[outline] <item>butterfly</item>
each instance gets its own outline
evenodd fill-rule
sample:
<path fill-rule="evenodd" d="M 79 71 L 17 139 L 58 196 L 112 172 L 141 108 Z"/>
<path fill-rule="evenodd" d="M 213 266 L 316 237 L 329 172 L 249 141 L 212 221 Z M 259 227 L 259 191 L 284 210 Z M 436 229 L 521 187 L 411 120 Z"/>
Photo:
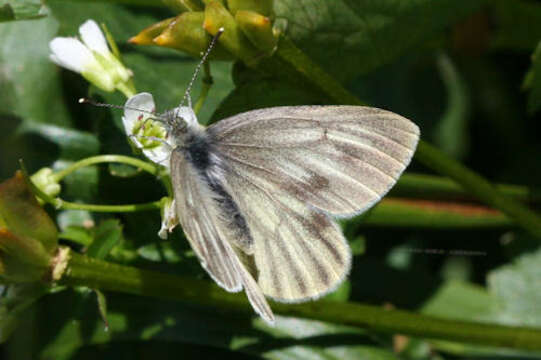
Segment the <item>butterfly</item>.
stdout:
<path fill-rule="evenodd" d="M 349 106 L 284 106 L 249 111 L 222 120 L 206 128 L 199 124 L 190 107 L 179 108 L 164 115 L 168 142 L 171 146 L 169 164 L 178 219 L 191 246 L 202 266 L 216 283 L 229 292 L 244 291 L 257 314 L 271 324 L 275 317 L 265 297 L 276 301 L 296 303 L 318 298 L 336 289 L 349 273 L 352 259 L 351 251 L 335 219 L 352 217 L 365 211 L 381 199 L 395 183 L 412 158 L 420 135 L 419 128 L 410 120 L 391 112 L 371 107 Z M 143 116 L 137 109 L 153 110 L 154 103 L 150 94 L 140 93 L 129 99 L 125 106 L 125 117 Z"/>

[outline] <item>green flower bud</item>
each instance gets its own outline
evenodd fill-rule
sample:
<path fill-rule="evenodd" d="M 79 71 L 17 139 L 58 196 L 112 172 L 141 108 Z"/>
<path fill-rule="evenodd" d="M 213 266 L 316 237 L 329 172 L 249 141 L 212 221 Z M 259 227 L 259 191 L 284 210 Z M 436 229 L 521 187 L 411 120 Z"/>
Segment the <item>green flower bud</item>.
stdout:
<path fill-rule="evenodd" d="M 133 44 L 140 45 L 155 45 L 154 39 L 162 33 L 173 21 L 177 19 L 177 17 L 173 17 L 161 21 L 150 26 L 144 29 L 135 36 L 129 39 L 128 42 Z"/>
<path fill-rule="evenodd" d="M 198 11 L 202 10 L 201 5 L 201 3 L 197 0 L 162 0 L 162 3 L 168 7 L 180 13 L 182 12 L 189 11 Z"/>
<path fill-rule="evenodd" d="M 268 17 L 273 17 L 274 13 L 273 9 L 274 1 L 272 0 L 227 0 L 227 4 L 230 12 L 236 17 L 237 12 L 241 10 L 246 10 L 261 14 L 262 15 Z"/>
<path fill-rule="evenodd" d="M 245 36 L 233 17 L 221 3 L 217 1 L 210 1 L 205 8 L 205 16 L 203 25 L 204 29 L 212 35 L 215 35 L 222 26 L 225 30 L 217 42 L 224 46 L 227 50 L 240 59 L 249 66 L 253 66 L 261 56 L 259 52 Z"/>
<path fill-rule="evenodd" d="M 234 18 L 246 37 L 259 49 L 269 53 L 273 51 L 277 45 L 278 37 L 274 35 L 272 24 L 269 18 L 252 11 L 242 10 L 238 10 Z"/>
<path fill-rule="evenodd" d="M 206 15 L 202 12 L 185 12 L 177 17 L 165 28 L 161 34 L 153 39 L 153 42 L 158 45 L 182 50 L 195 57 L 200 57 L 203 52 L 208 48 L 211 38 L 203 28 L 203 22 Z M 218 44 L 210 54 L 210 58 L 222 60 L 231 60 L 235 57 L 229 53 L 224 47 Z"/>
<path fill-rule="evenodd" d="M 60 193 L 61 189 L 60 185 L 53 175 L 52 169 L 48 168 L 43 168 L 30 177 L 35 186 L 37 187 L 46 194 L 51 197 L 56 197 Z"/>

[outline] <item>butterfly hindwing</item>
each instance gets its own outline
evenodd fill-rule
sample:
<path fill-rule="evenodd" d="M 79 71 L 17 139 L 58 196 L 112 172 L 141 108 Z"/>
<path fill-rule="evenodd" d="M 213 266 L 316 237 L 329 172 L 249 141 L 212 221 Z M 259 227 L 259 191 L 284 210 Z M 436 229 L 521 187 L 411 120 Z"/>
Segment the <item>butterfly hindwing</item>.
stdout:
<path fill-rule="evenodd" d="M 216 195 L 194 167 L 186 158 L 181 148 L 176 148 L 171 155 L 171 176 L 175 193 L 175 200 L 177 215 L 188 240 L 192 248 L 198 257 L 203 267 L 216 282 L 225 289 L 231 292 L 236 292 L 244 288 L 250 302 L 258 314 L 268 321 L 273 322 L 274 316 L 260 289 L 240 261 L 229 240 L 235 235 L 234 230 L 229 227 L 223 216 L 216 200 Z"/>
<path fill-rule="evenodd" d="M 275 184 L 262 177 L 253 178 L 248 174 L 239 173 L 231 169 L 227 174 L 227 181 L 234 198 L 245 217 L 253 241 L 252 254 L 255 264 L 254 275 L 264 294 L 278 301 L 296 302 L 319 297 L 335 288 L 344 278 L 350 269 L 351 257 L 349 248 L 339 228 L 329 216 L 309 206 L 274 189 Z"/>

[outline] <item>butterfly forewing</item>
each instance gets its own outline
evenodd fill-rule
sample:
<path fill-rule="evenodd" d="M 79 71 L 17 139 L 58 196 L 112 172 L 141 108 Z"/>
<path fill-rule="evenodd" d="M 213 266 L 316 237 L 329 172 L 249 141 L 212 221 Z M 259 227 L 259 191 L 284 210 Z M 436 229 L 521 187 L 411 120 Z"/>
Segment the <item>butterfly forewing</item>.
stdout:
<path fill-rule="evenodd" d="M 215 140 L 219 152 L 235 171 L 257 177 L 264 177 L 274 184 L 273 191 L 280 191 L 336 216 L 346 216 L 361 212 L 374 204 L 391 188 L 411 159 L 419 137 L 419 129 L 412 122 L 391 112 L 372 108 L 348 106 L 301 106 L 271 108 L 247 112 L 222 121 L 207 129 Z"/>

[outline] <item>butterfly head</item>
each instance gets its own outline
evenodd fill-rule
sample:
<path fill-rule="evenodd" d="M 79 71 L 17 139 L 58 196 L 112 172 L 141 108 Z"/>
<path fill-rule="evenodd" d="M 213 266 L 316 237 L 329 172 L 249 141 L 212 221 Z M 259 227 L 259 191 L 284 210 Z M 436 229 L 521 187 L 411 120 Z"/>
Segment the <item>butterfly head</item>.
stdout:
<path fill-rule="evenodd" d="M 164 122 L 168 132 L 168 136 L 176 146 L 184 144 L 187 136 L 202 129 L 202 127 L 198 122 L 197 118 L 193 110 L 189 107 L 181 106 L 166 112 L 163 116 Z"/>

